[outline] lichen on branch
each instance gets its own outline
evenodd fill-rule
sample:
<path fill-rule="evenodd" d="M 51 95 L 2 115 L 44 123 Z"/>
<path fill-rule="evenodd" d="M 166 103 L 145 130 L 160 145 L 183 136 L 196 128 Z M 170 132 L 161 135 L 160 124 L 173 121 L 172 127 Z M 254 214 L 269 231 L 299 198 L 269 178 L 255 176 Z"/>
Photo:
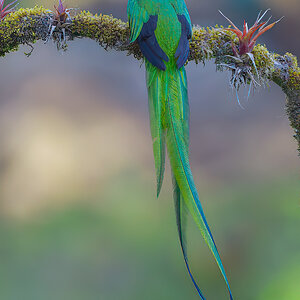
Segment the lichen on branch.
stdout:
<path fill-rule="evenodd" d="M 288 53 L 282 56 L 278 54 L 269 52 L 265 46 L 257 44 L 252 51 L 253 59 L 246 55 L 241 57 L 237 60 L 233 59 L 234 55 L 233 46 L 238 48 L 239 40 L 235 34 L 221 27 L 204 28 L 199 26 L 193 26 L 193 37 L 190 43 L 190 54 L 188 60 L 197 63 L 203 63 L 207 60 L 214 60 L 219 70 L 230 69 L 233 77 L 238 73 L 243 84 L 248 84 L 253 79 L 260 83 L 274 82 L 281 87 L 287 98 L 286 110 L 298 144 L 300 153 L 300 71 L 296 57 Z M 4 56 L 8 53 L 18 50 L 19 45 L 33 45 L 37 40 L 47 41 L 51 39 L 61 48 L 66 48 L 62 40 L 62 36 L 65 42 L 79 38 L 90 38 L 106 49 L 114 49 L 118 51 L 123 51 L 139 60 L 143 57 L 136 43 L 129 44 L 129 28 L 127 23 L 108 15 L 94 15 L 86 10 L 74 15 L 66 26 L 52 26 L 55 13 L 42 7 L 35 7 L 27 9 L 20 9 L 7 15 L 0 22 L 0 56 Z"/>

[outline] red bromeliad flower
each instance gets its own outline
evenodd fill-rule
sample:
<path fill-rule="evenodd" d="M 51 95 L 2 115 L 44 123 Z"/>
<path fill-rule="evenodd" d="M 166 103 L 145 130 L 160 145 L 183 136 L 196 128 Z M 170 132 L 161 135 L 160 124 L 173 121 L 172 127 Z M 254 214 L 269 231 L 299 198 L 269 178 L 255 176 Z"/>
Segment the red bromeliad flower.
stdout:
<path fill-rule="evenodd" d="M 69 12 L 69 8 L 68 10 L 67 7 L 64 6 L 61 0 L 59 0 L 59 4 L 57 8 L 54 4 L 55 11 L 56 9 L 56 14 L 55 16 L 56 20 L 61 22 L 64 23 L 68 17 Z"/>
<path fill-rule="evenodd" d="M 271 17 L 266 21 L 265 22 L 261 22 L 263 18 L 270 9 L 267 9 L 261 16 L 261 11 L 259 14 L 253 26 L 249 29 L 248 30 L 248 25 L 245 20 L 244 22 L 243 31 L 240 31 L 231 20 L 224 15 L 221 11 L 219 11 L 228 21 L 233 27 L 234 28 L 227 28 L 224 30 L 228 30 L 234 33 L 238 36 L 239 40 L 239 50 L 238 52 L 234 44 L 233 45 L 233 50 L 234 54 L 238 57 L 252 52 L 258 38 L 259 37 L 264 33 L 269 30 L 283 18 L 282 16 L 282 18 L 267 26 L 267 23 L 270 21 Z M 255 36 L 253 35 L 257 32 Z"/>
<path fill-rule="evenodd" d="M 9 4 L 3 8 L 4 4 L 4 0 L 0 0 L 0 20 L 1 20 L 8 14 L 14 11 L 14 10 L 16 6 L 17 5 L 13 6 L 17 1 L 17 0 L 14 1 Z"/>

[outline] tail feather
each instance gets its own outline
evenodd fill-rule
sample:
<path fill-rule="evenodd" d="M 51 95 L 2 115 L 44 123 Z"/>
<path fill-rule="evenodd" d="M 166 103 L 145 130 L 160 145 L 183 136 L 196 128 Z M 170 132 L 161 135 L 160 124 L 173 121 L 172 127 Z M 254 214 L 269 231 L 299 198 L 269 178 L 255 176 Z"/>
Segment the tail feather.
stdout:
<path fill-rule="evenodd" d="M 168 93 L 166 100 L 166 115 L 165 113 L 167 128 L 167 147 L 172 170 L 186 205 L 199 228 L 206 242 L 214 256 L 226 283 L 231 298 L 232 300 L 232 295 L 230 289 L 228 280 L 215 243 L 204 214 L 198 195 L 194 182 L 189 163 L 188 147 L 186 141 L 183 122 L 186 122 L 183 112 L 183 105 L 182 92 L 181 94 L 182 87 L 180 83 L 180 70 L 176 70 L 171 76 L 171 79 L 169 80 Z"/>
<path fill-rule="evenodd" d="M 155 68 L 150 64 L 146 64 L 147 74 L 148 97 L 150 120 L 151 133 L 152 137 L 156 172 L 157 180 L 157 197 L 159 196 L 161 189 L 163 181 L 165 168 L 166 145 L 165 130 L 162 123 L 162 103 L 161 98 L 165 93 L 164 85 L 164 81 L 161 77 L 166 75 Z"/>
<path fill-rule="evenodd" d="M 180 244 L 186 267 L 190 277 L 201 299 L 206 300 L 203 294 L 195 280 L 190 268 L 187 253 L 186 246 L 185 229 L 187 208 L 184 201 L 178 184 L 175 177 L 174 173 L 172 172 L 173 191 L 173 195 L 175 210 L 176 220 L 179 239 Z M 184 135 L 184 141 L 187 151 L 189 148 L 189 106 L 187 92 L 187 84 L 186 73 L 184 67 L 179 71 L 179 75 L 180 92 L 180 96 L 182 100 L 182 119 L 183 117 L 182 127 Z"/>
<path fill-rule="evenodd" d="M 202 300 L 205 300 L 205 298 L 199 287 L 196 282 L 190 268 L 186 249 L 186 242 L 184 234 L 185 230 L 184 210 L 187 209 L 181 195 L 179 186 L 178 185 L 175 178 L 174 174 L 172 172 L 173 190 L 173 194 L 175 210 L 177 226 L 180 244 L 186 267 L 188 271 L 190 277 L 199 295 Z"/>
<path fill-rule="evenodd" d="M 185 244 L 182 214 L 182 209 L 186 206 L 200 230 L 203 237 L 214 256 L 220 270 L 226 283 L 231 300 L 233 300 L 228 280 L 212 235 L 206 220 L 193 179 L 189 163 L 189 109 L 187 91 L 187 81 L 184 66 L 178 70 L 176 66 L 168 68 L 164 71 L 159 70 L 146 61 L 148 95 L 149 93 L 149 104 L 151 131 L 153 142 L 153 147 L 157 179 L 157 195 L 159 195 L 163 180 L 165 167 L 165 150 L 167 145 L 167 149 L 173 175 L 174 197 L 176 215 L 179 238 L 186 266 L 193 283 L 195 286 L 201 299 L 205 299 L 202 293 L 194 279 L 189 266 Z"/>

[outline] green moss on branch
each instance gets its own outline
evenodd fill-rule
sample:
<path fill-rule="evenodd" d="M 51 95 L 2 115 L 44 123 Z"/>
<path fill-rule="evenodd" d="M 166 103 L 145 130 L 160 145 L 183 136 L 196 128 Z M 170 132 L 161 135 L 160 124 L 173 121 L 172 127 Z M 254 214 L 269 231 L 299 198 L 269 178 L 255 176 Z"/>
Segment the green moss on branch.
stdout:
<path fill-rule="evenodd" d="M 36 7 L 31 9 L 20 9 L 17 11 L 6 16 L 0 23 L 0 56 L 5 56 L 5 54 L 18 50 L 19 45 L 24 44 L 29 44 L 33 43 L 37 40 L 45 40 L 48 32 L 49 23 L 49 11 L 41 7 Z"/>
<path fill-rule="evenodd" d="M 296 57 L 289 53 L 283 56 L 269 52 L 265 46 L 258 45 L 254 48 L 253 53 L 255 64 L 247 57 L 242 58 L 242 62 L 235 63 L 237 68 L 245 68 L 260 79 L 262 82 L 273 81 L 281 87 L 287 97 L 287 112 L 292 126 L 295 131 L 295 136 L 298 142 L 300 154 L 300 69 L 298 66 Z M 128 55 L 132 55 L 137 59 L 142 59 L 143 57 L 136 43 L 129 44 L 129 29 L 128 24 L 112 16 L 102 15 L 94 15 L 89 12 L 83 11 L 73 17 L 71 23 L 64 28 L 67 40 L 73 40 L 77 38 L 89 38 L 97 42 L 106 49 L 114 49 L 120 51 L 126 51 Z M 54 13 L 42 7 L 36 7 L 29 9 L 21 9 L 8 15 L 0 23 L 0 56 L 5 56 L 6 54 L 17 50 L 19 45 L 30 44 L 34 43 L 38 40 L 46 41 L 49 37 L 51 21 Z M 190 52 L 189 61 L 200 62 L 204 63 L 206 60 L 213 59 L 218 66 L 225 65 L 230 61 L 230 56 L 233 56 L 232 46 L 232 42 L 237 44 L 238 40 L 234 34 L 224 30 L 222 27 L 216 26 L 212 28 L 206 28 L 195 26 L 193 29 L 193 38 L 190 44 Z M 60 45 L 57 36 L 61 37 L 61 35 L 54 34 L 50 37 Z M 59 33 L 61 27 L 54 29 Z M 219 67 L 221 70 L 225 68 Z"/>

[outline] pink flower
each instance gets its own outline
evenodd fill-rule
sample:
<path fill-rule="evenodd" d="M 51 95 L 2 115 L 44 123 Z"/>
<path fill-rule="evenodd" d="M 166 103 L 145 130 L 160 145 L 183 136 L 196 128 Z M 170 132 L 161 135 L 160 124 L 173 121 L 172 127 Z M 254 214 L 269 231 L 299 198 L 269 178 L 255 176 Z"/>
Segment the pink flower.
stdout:
<path fill-rule="evenodd" d="M 55 16 L 57 21 L 63 22 L 63 24 L 66 20 L 68 16 L 69 11 L 63 4 L 61 0 L 59 0 L 59 4 L 57 8 L 54 4 L 55 11 L 56 9 L 56 14 Z"/>
<path fill-rule="evenodd" d="M 0 0 L 0 20 L 1 20 L 8 14 L 14 11 L 14 10 L 16 6 L 17 5 L 13 6 L 17 1 L 17 0 L 14 1 L 9 4 L 3 8 L 4 4 L 4 0 Z"/>
<path fill-rule="evenodd" d="M 261 22 L 263 18 L 270 9 L 267 9 L 261 16 L 261 11 L 259 14 L 253 26 L 249 29 L 248 30 L 248 25 L 245 20 L 244 22 L 243 31 L 240 31 L 231 20 L 224 15 L 220 10 L 220 12 L 228 21 L 233 27 L 224 29 L 232 32 L 236 34 L 239 40 L 239 52 L 233 44 L 233 51 L 236 57 L 241 56 L 248 53 L 251 53 L 255 45 L 258 38 L 264 33 L 269 30 L 282 19 L 282 18 L 267 26 L 267 24 L 271 18 L 271 17 L 266 21 L 265 22 Z M 257 32 L 255 36 L 253 35 Z"/>

